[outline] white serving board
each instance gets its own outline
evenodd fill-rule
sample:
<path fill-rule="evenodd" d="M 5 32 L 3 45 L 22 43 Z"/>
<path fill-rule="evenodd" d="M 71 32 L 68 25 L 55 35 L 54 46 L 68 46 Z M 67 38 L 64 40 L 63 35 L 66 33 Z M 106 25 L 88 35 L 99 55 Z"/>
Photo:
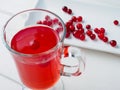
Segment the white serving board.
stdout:
<path fill-rule="evenodd" d="M 67 7 L 71 8 L 74 14 L 72 15 L 79 16 L 83 16 L 84 24 L 84 25 L 89 24 L 93 27 L 91 28 L 99 27 L 97 28 L 104 27 L 106 30 L 107 35 L 109 39 L 110 40 L 115 39 L 117 42 L 117 47 L 112 47 L 108 44 L 105 43 L 97 38 L 98 39 L 94 41 L 87 37 L 86 36 L 86 41 L 82 41 L 78 40 L 73 37 L 70 39 L 65 39 L 65 44 L 72 45 L 85 48 L 96 50 L 102 51 L 110 53 L 112 53 L 120 55 L 120 26 L 115 26 L 113 23 L 113 22 L 116 18 L 120 23 L 120 11 L 119 13 L 120 8 L 119 7 L 115 7 L 115 3 L 113 6 L 106 5 L 106 2 L 104 5 L 104 2 L 100 3 L 100 4 L 93 3 L 89 3 L 83 2 L 79 0 L 68 0 L 64 1 L 54 0 L 50 0 L 49 2 L 46 0 L 43 1 L 38 3 L 37 7 L 40 8 L 47 9 L 51 11 L 52 11 L 57 14 L 62 18 L 64 22 L 68 21 L 71 17 L 71 16 L 63 12 L 62 9 L 63 6 L 67 6 Z M 103 3 L 103 6 L 102 4 Z"/>

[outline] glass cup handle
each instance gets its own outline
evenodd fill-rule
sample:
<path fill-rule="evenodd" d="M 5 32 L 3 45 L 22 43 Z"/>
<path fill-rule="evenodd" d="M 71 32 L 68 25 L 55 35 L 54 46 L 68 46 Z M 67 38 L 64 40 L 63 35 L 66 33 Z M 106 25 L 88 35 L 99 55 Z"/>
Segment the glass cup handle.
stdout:
<path fill-rule="evenodd" d="M 81 49 L 76 47 L 70 46 L 68 46 L 64 48 L 64 52 L 62 56 L 61 63 L 62 68 L 61 71 L 61 75 L 64 76 L 77 76 L 81 75 L 85 68 L 85 58 L 83 53 Z"/>

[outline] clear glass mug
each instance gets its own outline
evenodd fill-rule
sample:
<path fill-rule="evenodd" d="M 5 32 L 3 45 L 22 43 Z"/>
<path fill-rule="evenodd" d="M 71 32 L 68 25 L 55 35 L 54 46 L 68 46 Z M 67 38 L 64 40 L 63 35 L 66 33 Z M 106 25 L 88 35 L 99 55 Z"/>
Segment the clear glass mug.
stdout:
<path fill-rule="evenodd" d="M 6 23 L 3 29 L 3 40 L 4 44 L 6 47 L 10 52 L 14 59 L 20 78 L 24 85 L 26 86 L 25 89 L 30 90 L 28 89 L 37 90 L 64 90 L 63 84 L 60 78 L 60 76 L 79 76 L 84 70 L 85 65 L 84 60 L 85 58 L 83 54 L 82 56 L 82 51 L 80 51 L 80 48 L 69 46 L 71 47 L 67 47 L 68 52 L 67 53 L 68 55 L 66 56 L 64 52 L 66 49 L 66 47 L 64 47 L 64 40 L 66 32 L 66 29 L 64 23 L 60 17 L 54 13 L 50 11 L 42 9 L 28 9 L 30 10 L 25 10 L 18 13 L 11 17 Z M 31 27 L 33 26 L 43 26 L 53 29 L 56 34 L 59 38 L 57 44 L 52 48 L 43 52 L 39 53 L 35 53 L 33 54 L 29 53 L 25 53 L 14 50 L 16 49 L 11 48 L 11 41 L 14 36 L 19 32 L 25 28 L 27 27 Z M 21 43 L 19 44 L 21 45 L 25 42 Z M 20 38 L 22 37 L 20 36 L 19 36 Z"/>

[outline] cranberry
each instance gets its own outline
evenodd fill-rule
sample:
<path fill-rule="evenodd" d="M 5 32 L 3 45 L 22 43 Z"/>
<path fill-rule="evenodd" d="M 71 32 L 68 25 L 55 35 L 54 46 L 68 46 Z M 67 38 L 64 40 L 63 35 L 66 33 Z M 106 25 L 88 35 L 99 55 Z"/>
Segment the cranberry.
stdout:
<path fill-rule="evenodd" d="M 119 23 L 119 21 L 117 20 L 115 20 L 113 21 L 114 25 L 118 25 Z"/>
<path fill-rule="evenodd" d="M 83 41 L 85 40 L 85 34 L 83 33 L 84 34 L 80 34 L 79 39 Z"/>
<path fill-rule="evenodd" d="M 72 20 L 68 20 L 70 21 L 66 22 L 65 26 L 66 24 L 66 27 L 68 27 L 73 24 L 73 21 Z"/>
<path fill-rule="evenodd" d="M 81 22 L 83 19 L 83 17 L 82 16 L 78 16 L 77 19 L 77 21 Z"/>
<path fill-rule="evenodd" d="M 66 36 L 64 37 L 69 38 L 70 36 L 70 32 L 66 32 Z"/>
<path fill-rule="evenodd" d="M 95 34 L 91 34 L 90 37 L 92 40 L 95 40 L 96 36 Z"/>
<path fill-rule="evenodd" d="M 105 33 L 105 28 L 101 27 L 100 29 L 100 33 Z"/>
<path fill-rule="evenodd" d="M 82 28 L 77 30 L 82 34 L 84 33 L 84 29 Z"/>
<path fill-rule="evenodd" d="M 50 26 L 52 26 L 52 20 L 48 20 L 50 21 L 47 21 L 47 25 Z"/>
<path fill-rule="evenodd" d="M 63 29 L 62 27 L 58 27 L 57 29 L 56 27 L 56 32 L 58 33 L 64 30 Z"/>
<path fill-rule="evenodd" d="M 68 14 L 72 14 L 72 9 L 68 9 L 67 13 L 68 11 Z"/>
<path fill-rule="evenodd" d="M 68 10 L 68 7 L 66 6 L 65 6 L 61 9 L 65 12 L 69 11 Z"/>
<path fill-rule="evenodd" d="M 40 46 L 39 41 L 38 40 L 34 40 L 30 42 L 30 48 L 34 50 L 38 49 Z"/>
<path fill-rule="evenodd" d="M 43 24 L 46 25 L 48 24 L 46 19 L 45 21 L 44 19 Z"/>
<path fill-rule="evenodd" d="M 105 36 L 101 39 L 105 42 L 108 42 L 108 37 Z"/>
<path fill-rule="evenodd" d="M 109 42 L 112 47 L 115 47 L 117 44 L 116 40 L 112 40 Z"/>
<path fill-rule="evenodd" d="M 73 24 L 69 26 L 70 31 L 72 31 L 72 33 L 75 29 L 74 25 Z"/>
<path fill-rule="evenodd" d="M 94 31 L 97 35 L 98 34 L 100 33 L 100 30 L 97 28 L 95 28 Z"/>
<path fill-rule="evenodd" d="M 77 24 L 76 25 L 77 29 L 82 29 L 83 27 L 84 26 L 80 23 L 79 23 Z"/>
<path fill-rule="evenodd" d="M 72 21 L 76 22 L 77 19 L 76 16 L 72 16 Z"/>
<path fill-rule="evenodd" d="M 98 36 L 99 39 L 102 40 L 103 40 L 104 36 L 104 33 L 99 33 Z"/>
<path fill-rule="evenodd" d="M 48 15 L 46 15 L 45 18 L 45 20 L 50 20 L 50 16 Z"/>
<path fill-rule="evenodd" d="M 58 18 L 55 18 L 52 20 L 53 24 L 58 24 L 59 21 Z"/>
<path fill-rule="evenodd" d="M 86 29 L 91 29 L 91 25 L 87 24 L 86 27 Z"/>
<path fill-rule="evenodd" d="M 36 22 L 38 23 L 36 24 L 43 24 L 41 20 Z"/>
<path fill-rule="evenodd" d="M 89 28 L 86 32 L 86 33 L 89 37 L 92 33 L 92 30 L 89 30 Z"/>
<path fill-rule="evenodd" d="M 75 38 L 79 38 L 79 37 L 81 33 L 79 30 L 75 30 L 73 33 L 73 35 Z"/>

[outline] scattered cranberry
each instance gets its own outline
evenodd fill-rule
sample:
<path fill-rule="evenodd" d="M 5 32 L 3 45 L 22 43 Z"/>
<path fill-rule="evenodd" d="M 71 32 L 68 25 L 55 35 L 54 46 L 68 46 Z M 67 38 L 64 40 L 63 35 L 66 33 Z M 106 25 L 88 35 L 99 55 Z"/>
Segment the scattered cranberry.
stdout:
<path fill-rule="evenodd" d="M 63 32 L 63 28 L 61 27 L 57 27 L 59 28 L 55 28 L 57 29 L 55 31 L 59 34 L 62 30 Z"/>
<path fill-rule="evenodd" d="M 52 26 L 52 20 L 48 20 L 50 21 L 47 21 L 47 25 L 50 26 Z"/>
<path fill-rule="evenodd" d="M 65 24 L 67 28 L 71 25 L 73 24 L 72 20 L 68 20 L 70 21 L 66 22 L 66 24 Z"/>
<path fill-rule="evenodd" d="M 104 36 L 104 33 L 99 33 L 98 36 L 99 39 L 102 40 L 103 40 Z"/>
<path fill-rule="evenodd" d="M 77 30 L 82 34 L 84 33 L 84 29 L 82 28 Z"/>
<path fill-rule="evenodd" d="M 108 42 L 108 37 L 105 36 L 101 39 L 105 42 Z"/>
<path fill-rule="evenodd" d="M 83 41 L 85 40 L 85 34 L 83 32 L 82 34 L 80 30 L 75 30 L 77 31 L 74 31 L 73 35 L 74 37 Z"/>
<path fill-rule="evenodd" d="M 113 21 L 114 25 L 118 25 L 119 23 L 119 21 L 117 20 L 115 20 Z"/>
<path fill-rule="evenodd" d="M 79 39 L 83 41 L 85 40 L 85 34 L 83 33 L 84 34 L 80 34 Z"/>
<path fill-rule="evenodd" d="M 97 35 L 98 34 L 100 33 L 100 30 L 97 28 L 95 28 L 94 31 Z"/>
<path fill-rule="evenodd" d="M 80 23 L 79 23 L 77 24 L 76 25 L 77 29 L 82 29 L 83 27 L 84 26 Z"/>
<path fill-rule="evenodd" d="M 95 40 L 96 36 L 95 34 L 91 34 L 90 37 L 92 40 Z"/>
<path fill-rule="evenodd" d="M 64 37 L 69 38 L 70 36 L 70 32 L 66 32 L 66 36 Z"/>
<path fill-rule="evenodd" d="M 100 29 L 100 33 L 105 33 L 105 28 L 101 27 Z"/>
<path fill-rule="evenodd" d="M 80 30 L 76 30 L 73 32 L 73 36 L 76 38 L 79 38 L 80 34 L 82 34 Z"/>
<path fill-rule="evenodd" d="M 72 32 L 76 29 L 75 28 L 73 24 L 69 26 L 70 31 Z"/>
<path fill-rule="evenodd" d="M 62 9 L 65 13 L 72 14 L 72 9 L 71 9 L 66 6 L 65 5 Z"/>
<path fill-rule="evenodd" d="M 89 37 L 92 33 L 92 30 L 89 30 L 89 28 L 86 32 L 86 33 Z"/>
<path fill-rule="evenodd" d="M 41 20 L 36 22 L 38 23 L 36 24 L 43 24 Z"/>
<path fill-rule="evenodd" d="M 68 11 L 68 14 L 72 14 L 72 9 L 68 9 L 67 13 Z"/>
<path fill-rule="evenodd" d="M 68 10 L 68 7 L 66 6 L 65 6 L 61 9 L 65 12 L 69 11 Z"/>
<path fill-rule="evenodd" d="M 58 18 L 55 18 L 52 20 L 53 24 L 58 24 L 59 21 Z"/>
<path fill-rule="evenodd" d="M 91 29 L 91 25 L 87 24 L 86 27 L 86 29 Z"/>
<path fill-rule="evenodd" d="M 83 18 L 82 16 L 78 16 L 77 19 L 78 22 L 82 22 Z"/>
<path fill-rule="evenodd" d="M 117 44 L 116 40 L 112 40 L 109 42 L 112 47 L 115 47 Z"/>
<path fill-rule="evenodd" d="M 72 21 L 74 22 L 78 21 L 77 20 L 76 16 L 72 16 Z"/>
<path fill-rule="evenodd" d="M 48 25 L 47 20 L 45 20 L 42 22 L 44 25 Z"/>
<path fill-rule="evenodd" d="M 50 20 L 51 19 L 49 15 L 46 15 L 45 18 L 45 20 Z"/>

